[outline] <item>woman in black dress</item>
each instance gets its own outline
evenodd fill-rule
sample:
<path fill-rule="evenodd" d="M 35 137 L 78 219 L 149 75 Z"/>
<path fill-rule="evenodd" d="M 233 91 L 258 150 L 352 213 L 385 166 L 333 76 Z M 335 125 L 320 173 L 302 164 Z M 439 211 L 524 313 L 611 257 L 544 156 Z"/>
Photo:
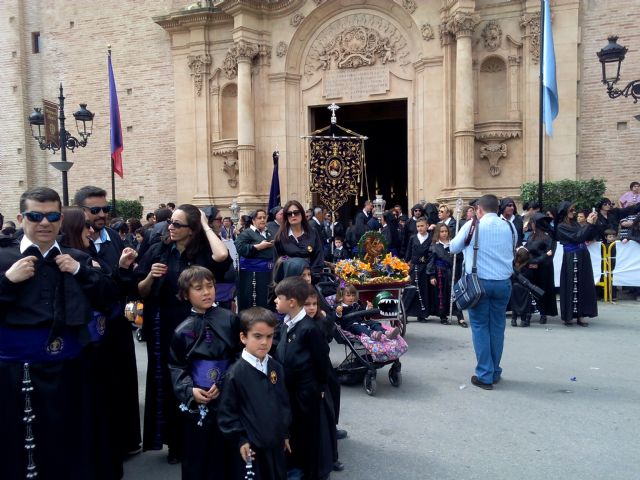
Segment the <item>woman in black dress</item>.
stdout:
<path fill-rule="evenodd" d="M 279 229 L 274 242 L 277 254 L 280 257 L 284 256 L 304 258 L 308 260 L 312 273 L 317 275 L 321 272 L 324 266 L 324 261 L 323 246 L 320 238 L 315 229 L 310 226 L 305 216 L 305 211 L 301 204 L 295 200 L 291 200 L 286 203 L 283 209 L 284 213 L 283 221 Z"/>
<path fill-rule="evenodd" d="M 178 298 L 177 280 L 181 272 L 192 265 L 200 265 L 212 271 L 217 282 L 224 281 L 224 276 L 232 262 L 225 245 L 209 226 L 206 215 L 193 205 L 183 204 L 174 211 L 168 223 L 168 237 L 150 247 L 141 260 L 136 272 L 139 279 L 138 290 L 145 303 L 143 329 L 147 343 L 148 365 L 146 387 L 143 450 L 161 450 L 166 443 L 169 448 L 168 462 L 178 463 L 182 455 L 183 443 L 181 414 L 178 401 L 174 395 L 168 365 L 170 344 L 175 328 L 190 315 L 191 307 L 189 303 Z"/>
<path fill-rule="evenodd" d="M 548 316 L 558 316 L 555 288 L 553 260 L 556 248 L 556 243 L 550 235 L 550 225 L 553 219 L 540 213 L 536 213 L 531 217 L 529 225 L 533 231 L 526 245 L 530 255 L 528 267 L 533 275 L 531 280 L 533 284 L 544 290 L 544 294 L 541 298 L 537 299 L 537 306 L 540 313 L 540 324 L 546 324 Z"/>
<path fill-rule="evenodd" d="M 255 306 L 268 307 L 268 293 L 275 257 L 275 252 L 272 235 L 266 227 L 267 215 L 265 209 L 257 209 L 252 215 L 252 225 L 237 236 L 235 244 L 240 259 L 239 266 L 238 311 Z"/>
<path fill-rule="evenodd" d="M 575 219 L 576 211 L 575 206 L 566 201 L 559 205 L 556 220 L 555 239 L 562 244 L 564 251 L 560 283 L 560 305 L 561 317 L 565 325 L 571 325 L 574 317 L 580 326 L 587 327 L 588 323 L 582 320 L 585 317 L 594 317 L 598 315 L 596 291 L 590 255 L 585 242 L 595 240 L 598 236 L 598 230 L 595 224 L 597 215 L 594 211 L 587 217 L 587 225 L 581 227 Z"/>

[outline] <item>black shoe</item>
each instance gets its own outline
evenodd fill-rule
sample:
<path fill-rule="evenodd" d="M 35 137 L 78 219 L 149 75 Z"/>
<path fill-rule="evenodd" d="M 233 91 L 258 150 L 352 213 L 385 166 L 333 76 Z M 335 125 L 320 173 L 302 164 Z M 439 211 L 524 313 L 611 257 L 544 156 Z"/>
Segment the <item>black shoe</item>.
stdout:
<path fill-rule="evenodd" d="M 547 322 L 547 317 L 546 315 L 542 315 L 541 314 L 539 323 L 542 324 L 546 324 Z"/>
<path fill-rule="evenodd" d="M 348 434 L 348 433 L 346 430 L 342 429 L 337 429 L 336 432 L 336 438 L 339 440 L 347 438 Z"/>
<path fill-rule="evenodd" d="M 167 457 L 167 462 L 171 465 L 175 465 L 180 463 L 182 461 L 181 460 L 175 453 L 170 450 L 169 451 Z"/>
<path fill-rule="evenodd" d="M 343 471 L 345 467 L 343 463 L 338 460 L 337 460 L 333 463 L 332 470 L 335 471 Z"/>
<path fill-rule="evenodd" d="M 471 383 L 475 386 L 476 386 L 485 390 L 492 390 L 493 388 L 493 384 L 487 384 L 480 381 L 477 376 L 475 376 L 475 375 L 471 377 Z"/>
<path fill-rule="evenodd" d="M 530 325 L 530 315 L 526 315 L 522 320 L 521 327 L 529 327 Z"/>
<path fill-rule="evenodd" d="M 442 318 L 441 320 L 440 318 L 440 323 L 444 325 L 449 325 L 451 324 L 449 320 L 446 318 Z"/>
<path fill-rule="evenodd" d="M 581 319 L 577 319 L 577 325 L 581 326 L 582 327 L 588 327 L 590 323 L 582 321 Z"/>
<path fill-rule="evenodd" d="M 513 313 L 511 321 L 511 325 L 512 327 L 516 327 L 518 326 L 517 321 L 517 315 Z"/>
<path fill-rule="evenodd" d="M 427 318 L 423 317 L 417 317 L 417 321 L 420 323 L 427 323 Z"/>

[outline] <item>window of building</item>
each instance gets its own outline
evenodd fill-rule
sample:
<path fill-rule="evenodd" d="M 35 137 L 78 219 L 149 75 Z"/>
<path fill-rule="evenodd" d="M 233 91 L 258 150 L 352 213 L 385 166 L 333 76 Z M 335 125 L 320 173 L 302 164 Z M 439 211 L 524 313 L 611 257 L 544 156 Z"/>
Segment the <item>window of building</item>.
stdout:
<path fill-rule="evenodd" d="M 32 53 L 36 54 L 40 53 L 40 32 L 32 32 Z"/>

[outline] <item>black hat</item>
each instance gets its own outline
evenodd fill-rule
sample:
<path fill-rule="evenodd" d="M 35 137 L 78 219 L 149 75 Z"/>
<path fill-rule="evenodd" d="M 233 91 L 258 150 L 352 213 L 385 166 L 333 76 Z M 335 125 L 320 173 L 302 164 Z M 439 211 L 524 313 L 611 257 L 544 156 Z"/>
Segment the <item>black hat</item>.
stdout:
<path fill-rule="evenodd" d="M 553 220 L 552 218 L 543 214 L 539 212 L 530 217 L 534 223 L 536 228 L 546 232 L 550 232 L 550 225 Z"/>
<path fill-rule="evenodd" d="M 220 211 L 214 206 L 207 206 L 202 208 L 202 210 L 205 214 L 207 217 L 208 221 L 215 219 Z"/>

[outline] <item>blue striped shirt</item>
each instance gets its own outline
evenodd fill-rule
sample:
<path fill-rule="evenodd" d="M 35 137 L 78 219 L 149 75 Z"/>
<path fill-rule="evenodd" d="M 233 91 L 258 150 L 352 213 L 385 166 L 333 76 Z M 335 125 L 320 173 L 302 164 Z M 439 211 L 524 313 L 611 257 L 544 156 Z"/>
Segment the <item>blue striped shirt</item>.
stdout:
<path fill-rule="evenodd" d="M 477 267 L 478 277 L 487 280 L 505 280 L 511 277 L 513 270 L 513 260 L 514 238 L 509 224 L 494 213 L 485 213 L 479 222 L 477 232 L 479 232 L 478 244 Z M 466 273 L 471 273 L 473 261 L 473 246 L 475 238 L 475 233 L 469 245 L 465 247 L 464 242 L 472 225 L 472 221 L 467 221 L 450 244 L 450 253 L 464 252 Z"/>

